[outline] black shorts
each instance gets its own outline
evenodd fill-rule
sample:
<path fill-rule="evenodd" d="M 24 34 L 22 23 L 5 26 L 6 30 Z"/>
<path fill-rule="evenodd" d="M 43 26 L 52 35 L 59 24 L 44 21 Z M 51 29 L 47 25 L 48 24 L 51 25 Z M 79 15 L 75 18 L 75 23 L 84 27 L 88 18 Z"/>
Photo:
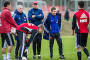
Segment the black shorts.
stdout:
<path fill-rule="evenodd" d="M 75 41 L 76 39 L 76 48 L 82 47 L 86 47 L 87 43 L 88 33 L 77 33 L 76 36 Z"/>
<path fill-rule="evenodd" d="M 10 46 L 13 46 L 14 45 L 14 41 L 12 35 L 13 34 L 7 33 L 1 33 L 2 46 L 2 48 L 6 48 L 7 44 Z"/>

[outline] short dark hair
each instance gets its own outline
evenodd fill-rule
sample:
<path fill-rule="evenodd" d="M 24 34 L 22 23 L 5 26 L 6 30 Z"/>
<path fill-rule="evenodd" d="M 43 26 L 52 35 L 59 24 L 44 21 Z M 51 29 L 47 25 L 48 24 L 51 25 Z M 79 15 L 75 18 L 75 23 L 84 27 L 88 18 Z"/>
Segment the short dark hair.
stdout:
<path fill-rule="evenodd" d="M 4 6 L 5 7 L 6 7 L 11 4 L 10 3 L 9 1 L 5 1 Z"/>
<path fill-rule="evenodd" d="M 57 8 L 53 7 L 52 6 L 51 11 L 56 10 L 56 9 Z"/>
<path fill-rule="evenodd" d="M 84 8 L 84 1 L 79 1 L 78 4 L 80 8 Z"/>

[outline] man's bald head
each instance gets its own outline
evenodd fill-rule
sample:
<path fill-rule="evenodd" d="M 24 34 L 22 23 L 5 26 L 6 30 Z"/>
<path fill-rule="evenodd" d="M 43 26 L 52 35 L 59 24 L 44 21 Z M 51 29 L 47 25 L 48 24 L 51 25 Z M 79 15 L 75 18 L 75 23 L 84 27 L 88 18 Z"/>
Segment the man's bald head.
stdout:
<path fill-rule="evenodd" d="M 20 13 L 24 12 L 23 11 L 23 6 L 22 5 L 18 5 L 17 7 L 17 11 Z"/>

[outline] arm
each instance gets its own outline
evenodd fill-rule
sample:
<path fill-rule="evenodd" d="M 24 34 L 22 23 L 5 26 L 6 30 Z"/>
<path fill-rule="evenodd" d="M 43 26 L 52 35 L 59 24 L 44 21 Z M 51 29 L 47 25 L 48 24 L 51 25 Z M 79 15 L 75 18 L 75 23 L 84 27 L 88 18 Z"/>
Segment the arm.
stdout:
<path fill-rule="evenodd" d="M 33 18 L 32 19 L 32 15 L 31 11 L 32 10 L 28 11 L 28 18 L 29 22 L 31 22 Z"/>
<path fill-rule="evenodd" d="M 88 17 L 88 19 L 88 25 L 90 22 Z M 90 16 L 90 15 L 89 14 L 89 16 Z"/>
<path fill-rule="evenodd" d="M 44 24 L 44 30 L 48 33 L 49 33 L 49 29 L 50 25 L 49 20 L 49 14 L 44 21 L 43 26 Z"/>
<path fill-rule="evenodd" d="M 10 12 L 7 12 L 5 15 L 7 19 L 7 21 L 11 26 L 16 28 L 17 26 L 17 25 L 13 18 L 12 17 Z"/>
<path fill-rule="evenodd" d="M 28 21 L 25 13 L 24 15 L 25 19 L 24 17 L 25 20 L 24 23 L 28 23 Z"/>
<path fill-rule="evenodd" d="M 14 13 L 13 18 L 15 21 L 16 23 L 17 21 L 17 15 L 15 14 Z"/>
<path fill-rule="evenodd" d="M 59 29 L 60 31 L 62 27 L 61 20 L 61 15 L 62 14 L 58 13 L 58 23 Z"/>
<path fill-rule="evenodd" d="M 44 15 L 42 11 L 43 10 L 40 10 L 40 14 L 35 16 L 37 17 L 36 18 L 40 19 L 41 21 L 44 17 Z"/>
<path fill-rule="evenodd" d="M 74 35 L 74 31 L 76 26 L 76 15 L 73 16 L 72 27 L 72 35 Z"/>

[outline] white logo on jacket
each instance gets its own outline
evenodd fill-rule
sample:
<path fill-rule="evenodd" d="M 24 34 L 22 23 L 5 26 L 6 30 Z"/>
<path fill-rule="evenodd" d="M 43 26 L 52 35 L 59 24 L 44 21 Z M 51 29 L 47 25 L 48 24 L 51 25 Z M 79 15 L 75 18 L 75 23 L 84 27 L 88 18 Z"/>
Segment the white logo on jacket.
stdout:
<path fill-rule="evenodd" d="M 80 18 L 80 23 L 84 23 L 87 22 L 87 18 L 86 14 L 83 13 Z"/>

